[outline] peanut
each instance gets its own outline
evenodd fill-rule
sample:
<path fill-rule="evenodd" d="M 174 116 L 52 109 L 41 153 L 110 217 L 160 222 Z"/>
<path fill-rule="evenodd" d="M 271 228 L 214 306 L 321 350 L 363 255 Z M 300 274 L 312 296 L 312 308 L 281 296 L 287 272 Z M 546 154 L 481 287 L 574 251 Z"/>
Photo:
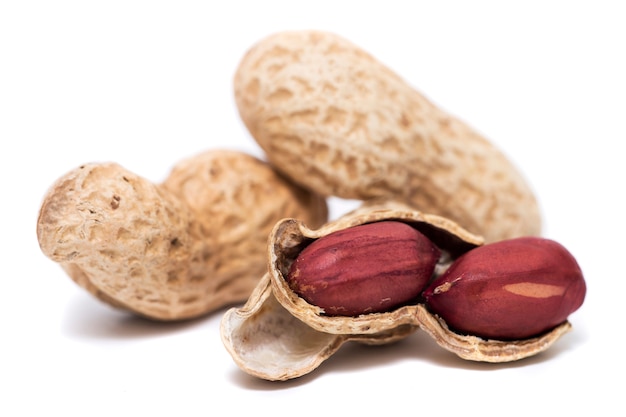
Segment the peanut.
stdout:
<path fill-rule="evenodd" d="M 430 335 L 438 345 L 466 360 L 501 363 L 519 360 L 545 351 L 572 328 L 566 317 L 582 303 L 585 291 L 584 280 L 571 254 L 555 242 L 534 238 L 523 238 L 484 245 L 484 241 L 448 219 L 418 211 L 404 204 L 388 201 L 375 204 L 369 202 L 313 231 L 297 219 L 281 219 L 272 230 L 269 240 L 269 268 L 243 307 L 230 308 L 221 319 L 220 331 L 223 343 L 238 366 L 251 375 L 270 380 L 283 380 L 298 377 L 312 371 L 348 341 L 377 345 L 382 345 L 403 339 L 419 329 Z M 366 286 L 356 298 L 360 308 L 377 303 L 381 298 L 374 289 L 382 282 L 389 265 L 411 252 L 398 243 L 406 231 L 392 233 L 390 239 L 381 239 L 384 234 L 359 231 L 364 227 L 376 226 L 389 233 L 398 223 L 418 231 L 442 252 L 433 275 L 454 277 L 445 281 L 435 278 L 418 297 L 377 313 L 348 316 L 330 315 L 317 305 L 308 302 L 289 285 L 290 271 L 299 270 L 295 275 L 311 274 L 305 283 L 321 288 L 325 299 L 334 298 L 331 280 L 327 289 L 321 284 L 336 273 L 340 283 L 349 283 L 352 278 Z M 437 297 L 460 304 L 458 317 L 471 322 L 476 314 L 486 322 L 464 334 L 450 328 L 444 317 L 431 312 L 425 301 L 431 302 L 436 309 Z M 513 313 L 519 332 L 508 334 L 494 333 L 498 340 L 478 336 L 493 323 L 506 323 L 508 311 Z M 481 296 L 480 286 L 493 291 L 501 300 L 471 300 L 474 294 Z M 339 243 L 351 248 L 349 253 L 336 248 L 344 260 L 336 261 L 329 253 Z M 299 257 L 320 241 L 324 247 L 298 261 Z M 337 286 L 335 290 L 340 297 L 352 298 L 351 291 Z M 361 262 L 365 271 L 359 271 L 346 258 L 352 256 Z M 490 303 L 493 308 L 481 312 L 480 302 Z M 462 290 L 465 275 L 470 279 L 469 289 Z M 379 250 L 365 251 L 363 241 Z M 483 268 L 489 277 L 481 282 L 479 277 Z M 538 328 L 525 331 L 537 321 L 541 323 Z M 516 302 L 527 312 L 514 311 Z M 394 288 L 384 288 L 385 292 L 396 295 Z M 397 266 L 402 274 L 411 267 Z M 374 293 L 373 303 L 364 299 Z M 502 340 L 506 336 L 515 336 L 515 340 Z M 343 302 L 335 300 L 331 305 L 339 305 Z M 443 309 L 454 311 L 453 305 Z M 313 293 L 305 287 L 303 293 Z M 412 238 L 403 241 L 414 243 Z"/>
<path fill-rule="evenodd" d="M 62 266 L 73 280 L 102 301 L 152 319 L 163 320 L 181 320 L 205 314 L 227 305 L 245 300 L 266 268 L 266 248 L 267 236 L 276 221 L 286 216 L 297 216 L 318 225 L 327 221 L 327 207 L 324 199 L 285 180 L 267 164 L 247 154 L 234 151 L 211 150 L 179 162 L 162 184 L 155 184 L 113 163 L 92 163 L 76 168 L 57 180 L 44 198 L 37 223 L 37 235 L 41 249 L 45 255 Z"/>
<path fill-rule="evenodd" d="M 274 166 L 294 181 L 321 194 L 363 200 L 378 198 L 401 200 L 419 210 L 449 218 L 489 242 L 525 235 L 539 235 L 541 230 L 541 217 L 533 192 L 522 175 L 503 153 L 471 127 L 437 107 L 399 76 L 358 46 L 334 34 L 316 31 L 278 32 L 258 42 L 243 57 L 234 77 L 235 98 L 242 120 Z"/>
<path fill-rule="evenodd" d="M 324 309 L 326 315 L 356 316 L 362 314 L 382 312 L 387 311 L 418 297 L 432 276 L 441 252 L 426 236 L 403 222 L 386 221 L 367 224 L 341 230 L 316 240 L 304 249 L 294 261 L 286 278 L 291 288 L 308 302 Z"/>
<path fill-rule="evenodd" d="M 586 287 L 582 272 L 574 257 L 560 244 L 548 239 L 532 237 L 523 237 L 489 244 L 472 250 L 457 259 L 446 272 L 434 280 L 422 294 L 428 308 L 443 319 L 449 327 L 455 331 L 488 339 L 509 340 L 522 340 L 539 335 L 566 321 L 567 317 L 581 306 L 585 297 Z"/>

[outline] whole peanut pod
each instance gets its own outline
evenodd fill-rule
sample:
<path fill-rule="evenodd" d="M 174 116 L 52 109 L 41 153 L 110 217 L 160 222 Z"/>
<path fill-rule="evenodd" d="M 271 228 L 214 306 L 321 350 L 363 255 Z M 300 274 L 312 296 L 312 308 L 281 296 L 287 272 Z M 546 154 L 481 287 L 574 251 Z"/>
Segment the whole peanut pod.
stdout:
<path fill-rule="evenodd" d="M 539 335 L 566 321 L 569 315 L 581 306 L 585 297 L 586 287 L 582 272 L 576 260 L 561 244 L 548 239 L 533 237 L 522 237 L 489 244 L 472 250 L 460 257 L 440 276 L 433 281 L 422 294 L 428 308 L 443 319 L 449 327 L 455 331 L 488 339 L 507 340 L 520 340 Z"/>
<path fill-rule="evenodd" d="M 321 226 L 327 219 L 327 208 L 325 199 L 285 180 L 266 163 L 250 155 L 236 151 L 212 150 L 178 162 L 162 184 L 155 184 L 114 163 L 93 163 L 80 166 L 57 180 L 44 198 L 37 223 L 37 235 L 41 249 L 46 256 L 60 264 L 74 281 L 101 300 L 143 316 L 159 320 L 177 320 L 195 317 L 246 299 L 266 269 L 266 250 L 267 236 L 276 221 L 286 216 L 298 216 Z"/>
<path fill-rule="evenodd" d="M 321 194 L 363 200 L 378 198 L 401 200 L 418 209 L 454 220 L 470 231 L 484 237 L 487 242 L 525 235 L 540 235 L 541 219 L 537 202 L 524 177 L 499 149 L 465 123 L 441 110 L 396 74 L 365 51 L 335 34 L 317 31 L 293 31 L 274 34 L 258 42 L 244 55 L 234 78 L 235 98 L 242 120 L 274 166 L 294 181 Z"/>

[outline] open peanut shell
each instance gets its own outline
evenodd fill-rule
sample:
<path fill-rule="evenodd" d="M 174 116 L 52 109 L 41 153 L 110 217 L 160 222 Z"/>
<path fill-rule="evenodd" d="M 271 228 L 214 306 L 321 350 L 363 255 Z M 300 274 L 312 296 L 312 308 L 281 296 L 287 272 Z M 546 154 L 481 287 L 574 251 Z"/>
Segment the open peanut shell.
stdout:
<path fill-rule="evenodd" d="M 270 234 L 268 248 L 268 271 L 262 278 L 244 306 L 227 310 L 221 322 L 221 337 L 226 348 L 240 368 L 249 374 L 267 380 L 287 380 L 310 373 L 348 341 L 370 344 L 386 344 L 402 339 L 421 328 L 434 338 L 437 344 L 467 360 L 494 362 L 507 362 L 533 355 L 546 349 L 571 327 L 567 321 L 545 335 L 522 341 L 499 341 L 458 334 L 450 330 L 442 320 L 417 301 L 413 304 L 405 305 L 388 312 L 365 314 L 354 317 L 325 315 L 322 309 L 308 303 L 292 291 L 285 278 L 291 265 L 301 251 L 314 240 L 343 229 L 367 223 L 390 220 L 401 221 L 419 230 L 441 249 L 442 257 L 434 275 L 442 273 L 455 258 L 484 243 L 482 237 L 471 234 L 454 222 L 440 216 L 427 214 L 394 202 L 370 202 L 314 231 L 299 220 L 290 218 L 279 221 Z"/>

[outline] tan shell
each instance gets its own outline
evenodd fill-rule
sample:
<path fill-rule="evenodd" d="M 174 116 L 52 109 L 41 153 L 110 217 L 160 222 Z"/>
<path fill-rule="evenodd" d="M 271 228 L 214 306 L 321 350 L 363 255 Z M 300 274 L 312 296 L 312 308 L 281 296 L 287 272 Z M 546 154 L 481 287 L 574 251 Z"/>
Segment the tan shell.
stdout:
<path fill-rule="evenodd" d="M 212 150 L 178 162 L 162 184 L 154 184 L 114 163 L 92 163 L 76 168 L 57 180 L 45 197 L 41 207 L 37 225 L 39 244 L 44 254 L 62 266 L 73 280 L 102 301 L 147 317 L 160 320 L 178 320 L 199 316 L 227 305 L 245 301 L 266 269 L 267 237 L 275 223 L 282 218 L 297 216 L 319 226 L 326 222 L 328 213 L 325 199 L 289 182 L 279 175 L 266 163 L 250 155 L 236 151 Z"/>
<path fill-rule="evenodd" d="M 501 151 L 465 123 L 441 110 L 397 75 L 359 47 L 332 33 L 305 30 L 273 34 L 254 45 L 243 58 L 236 72 L 234 83 L 236 102 L 243 121 L 253 137 L 265 151 L 271 164 L 298 183 L 321 194 L 361 200 L 380 198 L 403 200 L 418 209 L 452 219 L 474 233 L 484 236 L 487 242 L 525 235 L 538 235 L 541 231 L 541 218 L 537 202 L 526 180 Z"/>
<path fill-rule="evenodd" d="M 571 330 L 571 324 L 567 321 L 561 324 L 552 330 L 540 336 L 524 340 L 512 341 L 486 340 L 478 337 L 458 334 L 449 330 L 445 322 L 440 318 L 430 313 L 424 305 L 418 305 L 416 309 L 416 320 L 422 329 L 428 333 L 436 342 L 440 346 L 456 354 L 463 359 L 469 360 L 495 363 L 516 361 L 539 353 L 546 350 L 564 334 Z"/>
<path fill-rule="evenodd" d="M 316 230 L 309 229 L 303 222 L 295 219 L 283 219 L 276 224 L 270 236 L 269 249 L 269 270 L 243 307 L 229 309 L 221 320 L 221 335 L 224 345 L 240 368 L 251 375 L 268 380 L 284 380 L 299 377 L 312 371 L 348 341 L 373 344 L 385 344 L 404 338 L 420 328 L 426 331 L 439 345 L 465 359 L 477 361 L 502 362 L 518 360 L 538 353 L 546 349 L 571 327 L 567 321 L 546 335 L 528 340 L 508 342 L 481 339 L 477 337 L 459 335 L 449 330 L 443 321 L 430 313 L 423 304 L 407 305 L 389 312 L 362 315 L 357 317 L 325 316 L 319 308 L 309 304 L 292 292 L 284 279 L 287 270 L 302 248 L 310 241 L 344 228 L 382 220 L 396 220 L 406 222 L 424 233 L 446 253 L 448 262 L 474 247 L 483 244 L 483 239 L 468 232 L 453 222 L 439 216 L 422 213 L 400 203 L 388 202 L 384 203 L 369 203 Z"/>

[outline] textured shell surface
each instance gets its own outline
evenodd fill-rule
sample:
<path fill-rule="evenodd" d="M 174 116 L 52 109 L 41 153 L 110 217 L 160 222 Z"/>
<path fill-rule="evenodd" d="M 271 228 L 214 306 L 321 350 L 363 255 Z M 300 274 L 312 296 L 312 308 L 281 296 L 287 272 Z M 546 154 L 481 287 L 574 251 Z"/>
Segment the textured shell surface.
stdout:
<path fill-rule="evenodd" d="M 265 151 L 270 162 L 295 181 L 322 194 L 362 200 L 381 197 L 403 200 L 415 208 L 454 220 L 470 231 L 492 241 L 523 235 L 536 235 L 541 233 L 541 216 L 534 194 L 522 174 L 501 151 L 465 123 L 441 110 L 399 76 L 368 53 L 340 36 L 322 31 L 287 31 L 270 35 L 251 47 L 241 61 L 234 79 L 235 96 L 240 115 L 253 137 Z"/>
<path fill-rule="evenodd" d="M 198 154 L 176 164 L 162 184 L 154 184 L 115 163 L 90 163 L 74 169 L 55 182 L 44 199 L 38 219 L 37 230 L 40 246 L 44 254 L 61 265 L 74 281 L 101 300 L 149 318 L 161 320 L 181 320 L 202 315 L 229 304 L 245 301 L 266 269 L 266 249 L 267 237 L 275 222 L 286 216 L 295 216 L 320 225 L 326 222 L 328 213 L 325 199 L 294 184 L 280 176 L 270 165 L 242 152 L 216 149 Z"/>

